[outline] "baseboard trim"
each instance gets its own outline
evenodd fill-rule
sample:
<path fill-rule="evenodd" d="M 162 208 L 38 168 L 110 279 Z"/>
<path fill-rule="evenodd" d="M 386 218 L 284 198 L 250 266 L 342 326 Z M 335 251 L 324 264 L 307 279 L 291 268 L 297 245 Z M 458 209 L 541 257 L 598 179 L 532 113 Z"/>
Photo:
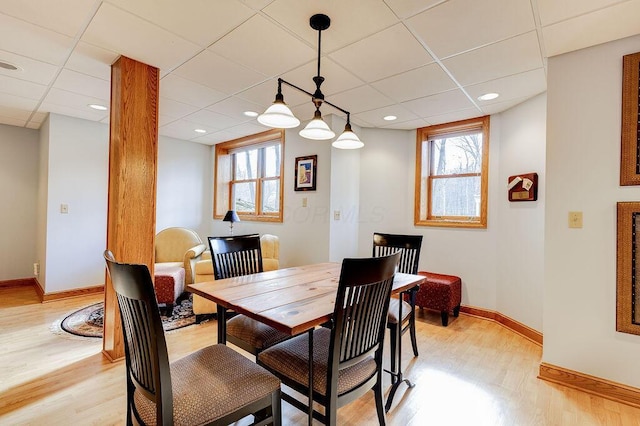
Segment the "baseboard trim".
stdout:
<path fill-rule="evenodd" d="M 83 288 L 65 291 L 49 293 L 45 293 L 41 295 L 41 302 L 44 303 L 62 299 L 84 296 L 92 294 L 104 293 L 104 285 L 99 285 L 97 286 L 87 287 Z M 36 286 L 39 288 L 40 286 Z"/>
<path fill-rule="evenodd" d="M 640 407 L 640 389 L 607 380 L 542 362 L 540 366 L 538 378 L 547 381 L 568 387 L 608 399 L 636 407 Z"/>
<path fill-rule="evenodd" d="M 524 337 L 532 342 L 542 346 L 543 342 L 543 337 L 542 333 L 498 312 L 476 307 L 462 305 L 460 309 L 460 312 L 470 315 L 487 319 L 492 320 L 500 324 L 506 328 Z"/>
<path fill-rule="evenodd" d="M 11 287 L 20 287 L 31 286 L 36 285 L 36 279 L 34 278 L 25 278 L 23 279 L 16 279 L 10 280 L 0 281 L 0 288 Z"/>

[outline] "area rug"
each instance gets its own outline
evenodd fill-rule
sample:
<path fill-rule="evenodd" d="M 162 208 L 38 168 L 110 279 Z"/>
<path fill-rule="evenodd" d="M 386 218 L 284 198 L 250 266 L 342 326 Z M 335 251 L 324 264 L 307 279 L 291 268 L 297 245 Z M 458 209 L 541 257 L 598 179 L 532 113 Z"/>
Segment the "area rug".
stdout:
<path fill-rule="evenodd" d="M 58 329 L 63 332 L 69 333 L 76 336 L 102 338 L 103 334 L 104 304 L 102 301 L 83 308 L 65 316 L 64 318 L 55 322 L 51 329 Z M 175 305 L 171 316 L 165 316 L 161 309 L 161 317 L 165 331 L 169 331 L 174 330 L 195 324 L 195 315 L 193 314 L 191 297 L 182 301 L 180 305 Z"/>

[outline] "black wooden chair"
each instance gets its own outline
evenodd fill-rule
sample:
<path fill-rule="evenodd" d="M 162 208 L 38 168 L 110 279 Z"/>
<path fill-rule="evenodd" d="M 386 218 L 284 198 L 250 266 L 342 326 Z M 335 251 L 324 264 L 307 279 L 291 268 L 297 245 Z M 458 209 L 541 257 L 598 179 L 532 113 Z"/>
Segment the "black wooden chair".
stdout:
<path fill-rule="evenodd" d="M 260 238 L 258 234 L 221 237 L 208 237 L 215 280 L 263 272 L 262 255 L 261 251 Z M 236 315 L 227 321 L 227 341 L 255 355 L 264 349 L 290 338 L 290 335 L 279 331 L 269 326 L 254 320 L 244 315 Z"/>
<path fill-rule="evenodd" d="M 166 343 L 151 276 L 146 265 L 117 263 L 108 249 L 104 255 L 113 286 L 117 296 L 122 322 L 126 359 L 127 393 L 127 424 L 160 425 L 226 425 L 253 414 L 256 425 L 281 424 L 280 381 L 266 370 L 228 347 L 220 344 L 206 347 L 174 362 L 169 363 Z"/>
<path fill-rule="evenodd" d="M 411 340 L 414 356 L 418 356 L 418 351 L 416 337 L 415 314 L 415 301 L 418 288 L 417 286 L 402 293 L 399 298 L 392 298 L 389 308 L 387 326 L 390 332 L 391 371 L 395 372 L 397 359 L 401 356 L 398 349 L 398 340 L 405 332 L 410 331 Z M 398 272 L 413 274 L 418 273 L 420 251 L 423 237 L 422 235 L 403 235 L 395 234 L 373 233 L 373 257 L 388 255 L 399 251 L 400 257 L 398 265 Z M 400 311 L 400 303 L 402 307 L 402 316 L 398 318 Z M 409 303 L 404 300 L 408 297 Z"/>
<path fill-rule="evenodd" d="M 313 330 L 313 400 L 325 407 L 324 414 L 313 410 L 313 416 L 328 425 L 336 425 L 337 408 L 353 401 L 373 388 L 379 424 L 385 425 L 385 414 L 382 391 L 382 359 L 386 320 L 395 268 L 399 255 L 395 254 L 387 257 L 356 259 L 344 259 L 330 328 L 321 327 Z M 284 384 L 305 395 L 309 394 L 309 332 L 266 349 L 257 356 L 258 362 L 281 379 Z M 282 397 L 297 408 L 308 411 L 308 405 L 283 392 Z"/>

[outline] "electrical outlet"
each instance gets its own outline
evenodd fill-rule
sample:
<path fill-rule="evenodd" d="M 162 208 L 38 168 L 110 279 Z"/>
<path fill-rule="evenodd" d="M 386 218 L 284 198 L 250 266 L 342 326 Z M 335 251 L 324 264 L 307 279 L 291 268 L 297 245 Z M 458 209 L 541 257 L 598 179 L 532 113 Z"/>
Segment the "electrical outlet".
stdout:
<path fill-rule="evenodd" d="M 39 276 L 40 266 L 39 268 L 39 263 L 34 263 L 33 266 L 33 272 L 34 276 Z"/>
<path fill-rule="evenodd" d="M 308 203 L 308 201 L 307 197 L 303 197 L 302 200 L 302 207 L 307 207 Z"/>
<path fill-rule="evenodd" d="M 68 214 L 69 208 L 68 204 L 64 204 L 64 203 L 60 205 L 60 213 L 63 214 Z"/>
<path fill-rule="evenodd" d="M 334 213 L 334 220 L 336 221 L 340 220 L 341 212 L 339 210 L 335 210 Z"/>
<path fill-rule="evenodd" d="M 581 212 L 569 212 L 568 223 L 569 228 L 582 228 L 583 226 L 583 213 Z"/>

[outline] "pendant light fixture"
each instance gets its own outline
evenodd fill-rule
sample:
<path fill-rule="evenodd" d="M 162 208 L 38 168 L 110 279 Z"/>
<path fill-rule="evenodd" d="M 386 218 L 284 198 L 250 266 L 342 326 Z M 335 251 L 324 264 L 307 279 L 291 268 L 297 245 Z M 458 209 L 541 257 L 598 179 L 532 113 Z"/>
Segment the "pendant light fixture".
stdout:
<path fill-rule="evenodd" d="M 325 79 L 320 74 L 321 50 L 321 32 L 329 28 L 331 20 L 326 14 L 315 14 L 310 19 L 310 27 L 318 31 L 317 75 L 312 78 L 317 88 L 313 94 L 278 77 L 278 90 L 273 104 L 262 114 L 257 117 L 258 122 L 266 126 L 276 128 L 296 128 L 300 123 L 286 104 L 282 92 L 282 83 L 310 96 L 316 109 L 312 120 L 298 133 L 305 138 L 315 140 L 327 140 L 336 136 L 323 119 L 320 109 L 321 105 L 325 103 L 347 115 L 347 123 L 343 132 L 332 145 L 337 148 L 344 149 L 355 149 L 365 146 L 351 129 L 349 112 L 326 100 L 321 90 L 321 85 Z"/>

